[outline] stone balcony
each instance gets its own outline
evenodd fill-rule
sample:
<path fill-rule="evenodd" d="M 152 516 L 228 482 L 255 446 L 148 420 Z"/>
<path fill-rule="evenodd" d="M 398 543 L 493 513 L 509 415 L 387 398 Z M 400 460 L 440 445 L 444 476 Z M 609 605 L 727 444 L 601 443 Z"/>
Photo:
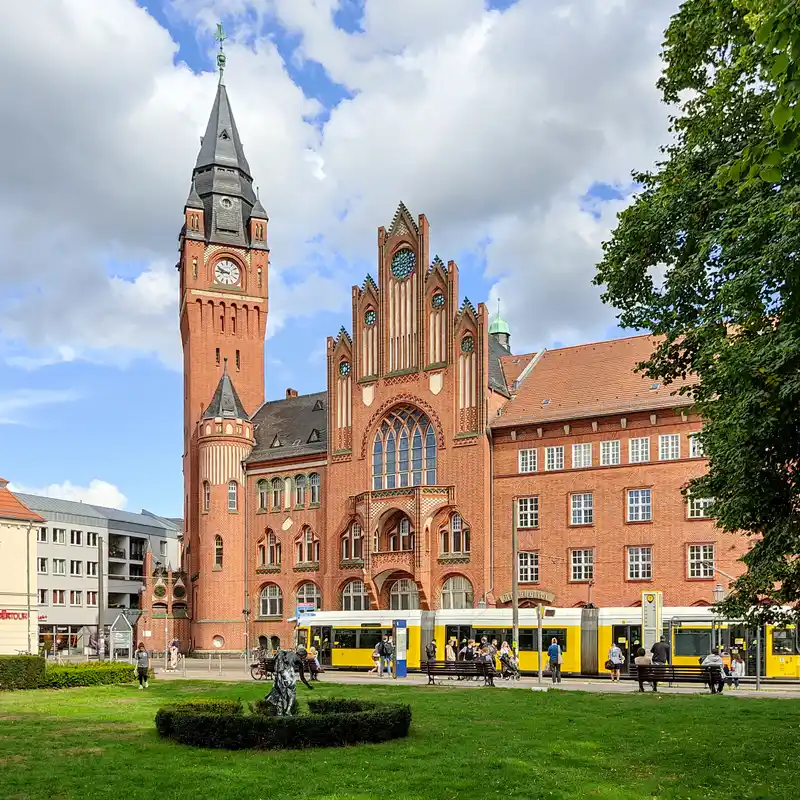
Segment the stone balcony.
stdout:
<path fill-rule="evenodd" d="M 413 550 L 404 550 L 402 551 L 384 551 L 372 553 L 369 560 L 370 564 L 370 571 L 373 576 L 388 571 L 403 571 L 413 575 L 415 571 L 415 554 Z"/>

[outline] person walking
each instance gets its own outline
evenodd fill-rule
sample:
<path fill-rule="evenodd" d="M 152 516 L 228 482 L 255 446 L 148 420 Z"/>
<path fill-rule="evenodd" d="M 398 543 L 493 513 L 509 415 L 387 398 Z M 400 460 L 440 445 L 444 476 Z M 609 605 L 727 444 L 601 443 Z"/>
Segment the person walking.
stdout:
<path fill-rule="evenodd" d="M 379 676 L 383 677 L 384 670 L 391 675 L 391 665 L 393 653 L 393 645 L 389 636 L 385 635 L 380 645 L 380 653 L 381 655 L 379 671 Z"/>
<path fill-rule="evenodd" d="M 670 647 L 664 636 L 661 636 L 660 640 L 651 646 L 652 662 L 654 664 L 658 664 L 665 665 L 669 663 L 670 655 Z"/>
<path fill-rule="evenodd" d="M 428 661 L 436 661 L 437 644 L 435 639 L 432 639 L 430 643 L 426 647 L 426 657 Z"/>
<path fill-rule="evenodd" d="M 561 683 L 561 668 L 563 661 L 563 654 L 557 638 L 553 637 L 550 645 L 547 651 L 553 683 Z"/>
<path fill-rule="evenodd" d="M 732 663 L 731 676 L 730 680 L 732 681 L 734 688 L 738 689 L 740 685 L 740 679 L 745 676 L 746 668 L 744 658 L 740 652 L 736 654 Z"/>
<path fill-rule="evenodd" d="M 150 665 L 150 656 L 143 643 L 139 642 L 135 657 L 135 661 L 140 690 L 148 688 L 149 684 L 148 680 Z"/>
<path fill-rule="evenodd" d="M 656 663 L 652 656 L 648 655 L 642 647 L 639 647 L 634 658 L 634 662 L 637 667 L 650 665 Z M 644 682 L 637 668 L 637 674 L 639 685 L 639 691 L 644 693 Z M 653 680 L 652 683 L 653 691 L 657 691 L 657 681 Z"/>
<path fill-rule="evenodd" d="M 621 669 L 625 661 L 625 657 L 620 647 L 615 642 L 611 647 L 608 654 L 608 660 L 606 666 L 610 670 L 612 683 L 613 681 L 619 682 L 621 678 Z"/>

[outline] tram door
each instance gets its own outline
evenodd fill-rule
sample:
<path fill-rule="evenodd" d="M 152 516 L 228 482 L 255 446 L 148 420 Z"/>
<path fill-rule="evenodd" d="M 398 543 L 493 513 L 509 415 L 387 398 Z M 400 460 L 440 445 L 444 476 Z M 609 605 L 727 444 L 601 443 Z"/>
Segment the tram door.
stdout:
<path fill-rule="evenodd" d="M 612 639 L 613 643 L 617 644 L 625 657 L 625 663 L 623 669 L 626 672 L 631 672 L 636 650 L 641 646 L 642 636 L 642 632 L 641 625 L 614 625 L 612 629 Z M 607 654 L 603 654 L 603 664 L 607 658 Z"/>
<path fill-rule="evenodd" d="M 311 640 L 310 645 L 312 645 L 317 649 L 318 657 L 321 666 L 331 666 L 331 650 L 332 626 L 311 626 Z"/>
<path fill-rule="evenodd" d="M 723 629 L 723 644 L 728 652 L 738 651 L 742 653 L 745 660 L 747 676 L 755 676 L 757 672 L 757 639 L 756 628 L 749 628 L 743 625 L 730 625 L 727 629 Z M 762 625 L 761 634 L 761 658 L 760 673 L 762 677 L 766 674 L 766 643 L 765 630 Z"/>
<path fill-rule="evenodd" d="M 444 642 L 437 642 L 437 658 L 444 661 L 444 651 L 448 640 L 455 638 L 457 643 L 456 654 L 461 647 L 463 641 L 472 638 L 472 630 L 470 626 L 458 625 L 449 625 L 445 627 L 446 639 Z"/>

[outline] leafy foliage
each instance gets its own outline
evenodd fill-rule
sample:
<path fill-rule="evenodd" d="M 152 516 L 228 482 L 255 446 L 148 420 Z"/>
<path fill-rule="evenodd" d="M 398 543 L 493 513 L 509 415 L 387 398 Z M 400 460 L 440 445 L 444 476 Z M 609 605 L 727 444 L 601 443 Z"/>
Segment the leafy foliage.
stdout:
<path fill-rule="evenodd" d="M 0 690 L 9 690 L 38 688 L 41 684 L 45 671 L 45 659 L 40 656 L 28 655 L 8 656 L 0 654 Z"/>
<path fill-rule="evenodd" d="M 156 729 L 160 735 L 188 745 L 232 750 L 249 749 L 292 749 L 339 746 L 369 742 L 382 742 L 408 735 L 411 719 L 411 710 L 407 705 L 332 698 L 321 698 L 309 702 L 310 714 L 280 717 L 269 714 L 263 700 L 250 704 L 251 714 L 244 716 L 242 702 L 235 701 L 201 704 L 195 701 L 174 704 L 160 708 L 155 717 Z"/>
<path fill-rule="evenodd" d="M 129 684 L 135 680 L 135 672 L 132 665 L 115 662 L 89 662 L 74 665 L 52 666 L 47 667 L 39 687 L 55 689 L 88 686 Z"/>
<path fill-rule="evenodd" d="M 604 301 L 617 306 L 622 327 L 650 330 L 659 338 L 651 358 L 639 366 L 650 377 L 667 383 L 689 381 L 680 391 L 691 393 L 705 424 L 701 439 L 708 461 L 708 473 L 687 488 L 695 496 L 716 498 L 712 511 L 723 530 L 754 535 L 745 558 L 747 573 L 734 582 L 722 608 L 728 615 L 765 621 L 788 619 L 776 606 L 792 605 L 795 618 L 800 612 L 800 514 L 797 465 L 800 461 L 800 202 L 798 149 L 786 149 L 780 160 L 781 182 L 775 185 L 769 174 L 742 187 L 732 180 L 719 180 L 721 170 L 775 135 L 774 110 L 784 93 L 765 73 L 764 45 L 756 46 L 748 5 L 771 5 L 739 0 L 686 0 L 667 28 L 663 54 L 666 66 L 659 83 L 665 102 L 679 106 L 671 127 L 674 138 L 653 171 L 633 175 L 642 188 L 633 205 L 623 212 L 594 280 L 605 285 Z"/>

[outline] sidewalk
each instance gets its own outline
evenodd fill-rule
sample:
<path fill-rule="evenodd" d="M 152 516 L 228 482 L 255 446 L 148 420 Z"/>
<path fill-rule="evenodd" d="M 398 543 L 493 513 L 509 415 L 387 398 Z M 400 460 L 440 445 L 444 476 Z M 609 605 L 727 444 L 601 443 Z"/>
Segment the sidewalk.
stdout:
<path fill-rule="evenodd" d="M 555 685 L 548 679 L 539 684 L 536 677 L 524 677 L 518 681 L 507 681 L 496 677 L 495 684 L 496 688 L 506 688 L 531 690 L 540 687 L 545 690 L 571 690 L 620 694 L 638 694 L 638 683 L 632 680 L 613 683 L 606 679 L 564 678 L 561 684 Z M 208 662 L 187 660 L 185 671 L 169 672 L 156 665 L 156 676 L 162 680 L 206 680 L 236 682 L 247 682 L 268 686 L 271 681 L 256 681 L 251 677 L 249 663 L 245 672 L 244 661 L 223 663 L 221 668 L 217 661 L 209 671 Z M 370 684 L 415 686 L 427 684 L 427 676 L 420 673 L 411 673 L 405 678 L 395 679 L 362 672 L 330 671 L 321 674 L 320 682 L 329 683 L 366 685 Z M 766 686 L 757 691 L 752 687 L 744 687 L 738 690 L 726 687 L 725 694 L 745 698 L 790 699 L 800 700 L 800 683 L 796 686 Z M 698 684 L 687 686 L 659 686 L 659 694 L 708 694 L 708 690 Z M 468 690 L 483 688 L 483 681 L 463 681 L 443 679 L 436 686 Z"/>

